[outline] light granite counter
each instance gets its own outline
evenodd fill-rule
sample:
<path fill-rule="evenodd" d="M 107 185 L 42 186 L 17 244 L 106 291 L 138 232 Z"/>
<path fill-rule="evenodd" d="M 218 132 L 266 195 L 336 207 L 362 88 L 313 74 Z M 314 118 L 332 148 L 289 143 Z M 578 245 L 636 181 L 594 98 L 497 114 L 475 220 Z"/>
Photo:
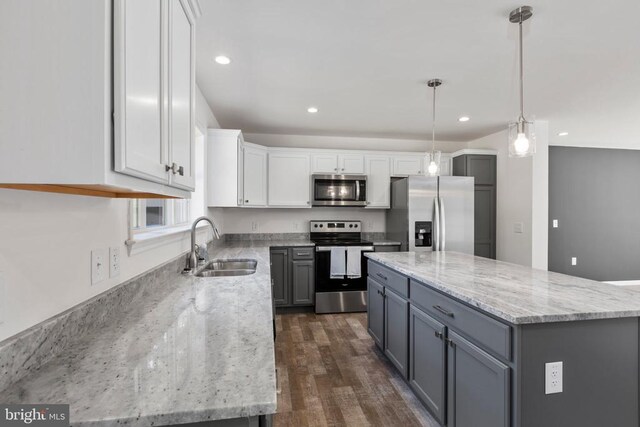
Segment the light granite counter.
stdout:
<path fill-rule="evenodd" d="M 0 392 L 0 403 L 69 403 L 71 411 L 70 417 L 72 426 L 104 426 L 121 425 L 140 426 L 177 424 L 271 414 L 276 412 L 276 387 L 269 254 L 269 246 L 311 246 L 312 242 L 295 240 L 226 243 L 211 250 L 211 258 L 252 258 L 258 261 L 256 273 L 250 276 L 199 278 L 161 271 L 152 277 L 155 282 L 118 319 L 85 333 L 66 347 L 63 352 Z"/>
<path fill-rule="evenodd" d="M 513 324 L 524 324 L 632 317 L 640 317 L 640 292 L 635 290 L 557 273 L 550 272 L 455 252 L 391 252 L 387 253 L 365 253 L 367 257 L 407 276 Z"/>

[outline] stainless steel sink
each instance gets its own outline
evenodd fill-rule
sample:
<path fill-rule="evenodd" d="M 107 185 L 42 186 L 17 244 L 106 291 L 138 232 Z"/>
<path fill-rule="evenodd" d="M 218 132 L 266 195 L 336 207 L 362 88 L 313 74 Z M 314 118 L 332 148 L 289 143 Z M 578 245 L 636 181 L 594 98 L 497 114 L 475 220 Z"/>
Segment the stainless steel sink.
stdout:
<path fill-rule="evenodd" d="M 250 275 L 255 273 L 257 264 L 257 260 L 247 259 L 229 259 L 225 260 L 215 259 L 208 262 L 196 271 L 195 276 L 200 277 L 221 277 Z"/>

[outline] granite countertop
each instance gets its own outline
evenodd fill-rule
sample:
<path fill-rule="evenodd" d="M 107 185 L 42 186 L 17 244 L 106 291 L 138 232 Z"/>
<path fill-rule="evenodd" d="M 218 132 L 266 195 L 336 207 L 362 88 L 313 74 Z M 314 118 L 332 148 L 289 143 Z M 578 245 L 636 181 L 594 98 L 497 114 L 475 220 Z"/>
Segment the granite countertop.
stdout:
<path fill-rule="evenodd" d="M 458 299 L 514 324 L 524 324 L 628 317 L 640 317 L 640 292 L 604 283 L 465 254 L 453 252 L 393 252 L 389 253 L 365 253 L 369 258 Z"/>
<path fill-rule="evenodd" d="M 229 243 L 213 249 L 210 258 L 252 258 L 258 261 L 256 273 L 248 276 L 203 278 L 177 274 L 168 278 L 156 278 L 158 285 L 119 319 L 80 338 L 62 353 L 32 373 L 0 392 L 0 403 L 24 402 L 69 403 L 71 410 L 71 425 L 76 426 L 107 426 L 120 425 L 141 426 L 178 424 L 276 413 L 276 387 L 269 254 L 269 246 L 284 246 L 313 245 L 307 241 L 261 241 Z"/>
<path fill-rule="evenodd" d="M 390 246 L 401 245 L 401 242 L 397 241 L 389 240 L 384 239 L 384 240 L 375 239 L 374 241 L 373 239 L 373 245 L 376 246 Z"/>

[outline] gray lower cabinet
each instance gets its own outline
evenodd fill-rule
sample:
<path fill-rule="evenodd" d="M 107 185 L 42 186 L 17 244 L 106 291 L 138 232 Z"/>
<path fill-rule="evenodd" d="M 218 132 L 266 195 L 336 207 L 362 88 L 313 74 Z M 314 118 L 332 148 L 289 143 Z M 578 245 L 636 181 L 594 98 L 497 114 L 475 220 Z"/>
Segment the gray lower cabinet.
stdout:
<path fill-rule="evenodd" d="M 292 302 L 293 305 L 313 305 L 314 303 L 315 290 L 314 283 L 314 261 L 292 261 L 292 291 L 293 289 Z"/>
<path fill-rule="evenodd" d="M 506 365 L 454 332 L 449 331 L 448 370 L 447 427 L 508 427 L 510 423 L 510 368 Z"/>
<path fill-rule="evenodd" d="M 408 322 L 409 304 L 407 300 L 388 288 L 384 289 L 384 337 L 383 346 L 385 354 L 403 376 L 406 378 L 408 371 Z"/>
<path fill-rule="evenodd" d="M 288 248 L 274 248 L 270 250 L 270 257 L 271 275 L 273 295 L 274 301 L 276 305 L 285 305 L 289 299 L 287 292 L 289 285 Z"/>
<path fill-rule="evenodd" d="M 435 419 L 443 425 L 445 421 L 446 359 L 446 347 L 444 339 L 446 332 L 445 326 L 418 308 L 410 305 L 409 316 L 409 385 L 422 402 L 428 407 Z"/>
<path fill-rule="evenodd" d="M 314 247 L 295 247 L 283 248 L 279 247 L 270 249 L 270 256 L 271 274 L 273 294 L 275 305 L 279 307 L 308 306 L 313 306 L 315 297 L 315 272 L 314 251 Z"/>
<path fill-rule="evenodd" d="M 383 350 L 384 328 L 384 287 L 368 277 L 367 307 L 368 323 L 368 329 L 369 333 L 378 347 Z"/>

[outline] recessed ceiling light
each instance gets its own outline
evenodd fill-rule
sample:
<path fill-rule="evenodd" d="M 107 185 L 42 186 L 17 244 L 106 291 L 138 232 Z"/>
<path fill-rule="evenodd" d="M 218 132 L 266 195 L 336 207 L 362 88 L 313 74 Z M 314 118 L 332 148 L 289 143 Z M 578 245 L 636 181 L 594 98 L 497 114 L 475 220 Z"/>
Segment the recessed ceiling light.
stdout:
<path fill-rule="evenodd" d="M 558 136 L 567 136 L 569 133 L 565 131 L 563 132 L 558 133 Z"/>
<path fill-rule="evenodd" d="M 215 57 L 215 62 L 222 65 L 226 65 L 230 64 L 231 60 L 226 56 L 221 56 L 223 55 Z"/>
<path fill-rule="evenodd" d="M 319 111 L 317 107 L 309 107 L 308 109 L 307 107 L 307 112 L 310 113 L 317 113 Z"/>
<path fill-rule="evenodd" d="M 458 119 L 459 122 L 466 122 L 470 120 L 470 117 L 466 116 L 463 116 Z"/>

